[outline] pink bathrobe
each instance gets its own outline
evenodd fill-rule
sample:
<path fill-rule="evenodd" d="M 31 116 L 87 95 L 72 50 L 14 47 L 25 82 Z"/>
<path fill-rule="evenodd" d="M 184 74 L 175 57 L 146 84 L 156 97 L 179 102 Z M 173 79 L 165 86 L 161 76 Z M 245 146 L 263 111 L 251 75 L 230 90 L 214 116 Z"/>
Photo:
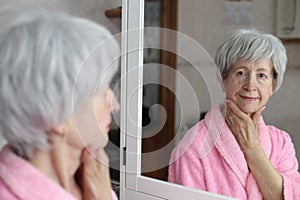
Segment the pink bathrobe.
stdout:
<path fill-rule="evenodd" d="M 29 163 L 15 154 L 7 147 L 6 147 L 1 150 L 0 155 L 0 199 L 3 200 L 68 200 L 77 200 L 73 196 L 56 183 L 47 177 L 35 168 Z M 118 199 L 113 191 L 113 199 L 116 200 Z"/>
<path fill-rule="evenodd" d="M 201 121 L 188 131 L 182 140 L 172 152 L 169 169 L 169 181 L 175 183 L 190 187 L 241 199 L 258 200 L 263 198 L 253 175 L 249 170 L 244 155 L 230 130 L 226 124 L 222 112 L 224 105 L 217 105 L 206 116 L 204 120 Z M 266 126 L 262 117 L 259 120 L 259 137 L 261 146 L 269 159 L 278 172 L 282 174 L 283 180 L 284 200 L 295 200 L 300 199 L 300 175 L 298 171 L 298 164 L 296 159 L 294 147 L 288 134 L 272 126 Z"/>

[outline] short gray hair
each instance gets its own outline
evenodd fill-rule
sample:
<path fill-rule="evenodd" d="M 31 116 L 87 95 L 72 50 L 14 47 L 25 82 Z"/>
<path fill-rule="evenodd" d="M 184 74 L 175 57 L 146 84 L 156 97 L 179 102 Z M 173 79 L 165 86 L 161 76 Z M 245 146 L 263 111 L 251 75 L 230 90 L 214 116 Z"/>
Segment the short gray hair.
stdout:
<path fill-rule="evenodd" d="M 119 45 L 107 29 L 94 22 L 67 14 L 42 9 L 34 10 L 26 10 L 18 8 L 6 8 L 0 12 L 0 114 L 0 130 L 10 146 L 21 156 L 28 158 L 32 157 L 36 149 L 49 149 L 47 141 L 47 131 L 63 122 L 73 114 L 73 108 L 77 109 L 104 86 L 108 84 L 118 67 Z"/>
<path fill-rule="evenodd" d="M 215 62 L 221 74 L 222 78 L 227 78 L 228 73 L 237 62 L 242 61 L 254 62 L 259 61 L 265 60 L 270 58 L 272 62 L 273 66 L 273 78 L 275 81 L 275 87 L 274 92 L 276 92 L 281 86 L 286 68 L 287 61 L 287 57 L 285 48 L 280 40 L 276 37 L 270 34 L 262 33 L 254 29 L 241 29 L 233 31 L 233 33 L 225 38 L 219 47 L 216 52 L 215 58 Z"/>

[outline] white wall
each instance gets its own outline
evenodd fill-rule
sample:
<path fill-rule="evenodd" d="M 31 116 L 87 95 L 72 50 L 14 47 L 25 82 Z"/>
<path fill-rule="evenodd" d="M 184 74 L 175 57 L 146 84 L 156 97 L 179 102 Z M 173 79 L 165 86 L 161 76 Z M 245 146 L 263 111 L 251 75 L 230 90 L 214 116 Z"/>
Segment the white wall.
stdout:
<path fill-rule="evenodd" d="M 270 33 L 275 34 L 276 20 L 276 7 L 275 0 L 251 1 L 250 14 L 249 22 L 238 24 L 231 23 L 225 19 L 225 1 L 215 0 L 203 0 L 199 1 L 193 0 L 178 0 L 178 30 L 188 35 L 201 44 L 212 58 L 219 44 L 223 38 L 228 32 L 237 28 L 253 27 L 260 30 Z M 298 160 L 300 161 L 300 91 L 299 87 L 300 83 L 300 56 L 298 56 L 300 49 L 300 42 L 296 43 L 287 43 L 286 46 L 289 60 L 288 67 L 283 86 L 273 97 L 270 101 L 264 114 L 266 122 L 287 131 L 292 136 L 295 147 L 297 151 Z M 183 87 L 182 81 L 178 78 L 176 83 L 177 95 L 182 96 L 181 108 L 177 107 L 177 115 L 181 111 L 181 118 L 177 118 L 177 124 L 181 123 L 190 126 L 199 120 L 199 112 L 193 107 L 197 106 L 194 102 L 190 100 L 191 93 Z M 200 111 L 205 111 L 209 109 L 209 96 L 202 79 L 197 76 L 192 66 L 180 59 L 177 61 L 178 67 L 178 71 L 185 76 L 193 86 L 197 93 L 200 106 Z M 181 45 L 179 40 L 178 47 L 193 55 L 193 62 L 198 63 L 200 68 L 207 69 L 211 66 L 202 63 L 203 57 L 199 56 L 195 50 L 190 47 Z M 186 128 L 182 126 L 178 129 L 183 130 Z M 216 79 L 216 86 L 219 84 Z"/>

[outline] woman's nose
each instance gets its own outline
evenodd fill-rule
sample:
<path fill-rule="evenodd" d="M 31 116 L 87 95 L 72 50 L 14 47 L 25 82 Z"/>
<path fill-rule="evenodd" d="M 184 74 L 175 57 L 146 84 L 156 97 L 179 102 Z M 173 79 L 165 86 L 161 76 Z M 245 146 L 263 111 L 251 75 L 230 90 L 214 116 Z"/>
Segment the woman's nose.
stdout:
<path fill-rule="evenodd" d="M 245 80 L 244 89 L 248 91 L 256 91 L 257 83 L 256 77 L 253 75 L 249 75 Z"/>
<path fill-rule="evenodd" d="M 110 91 L 110 100 L 111 112 L 118 112 L 120 109 L 120 105 L 113 91 Z"/>

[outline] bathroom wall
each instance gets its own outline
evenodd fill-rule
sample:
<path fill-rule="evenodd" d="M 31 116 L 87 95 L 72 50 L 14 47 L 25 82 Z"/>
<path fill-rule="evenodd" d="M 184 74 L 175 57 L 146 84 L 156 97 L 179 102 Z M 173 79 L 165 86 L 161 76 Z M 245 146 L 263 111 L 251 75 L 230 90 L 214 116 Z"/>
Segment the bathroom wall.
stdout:
<path fill-rule="evenodd" d="M 116 33 L 120 31 L 119 20 L 112 20 L 105 17 L 104 13 L 106 9 L 115 8 L 121 6 L 121 0 L 84 0 L 50 0 L 52 1 L 46 0 L 0 0 L 0 5 L 1 7 L 12 4 L 12 5 L 33 4 L 33 6 L 39 6 L 55 10 L 59 10 L 90 19 L 99 23 L 107 27 L 111 32 Z"/>
<path fill-rule="evenodd" d="M 199 120 L 200 112 L 206 112 L 210 107 L 211 99 L 204 82 L 197 70 L 208 71 L 214 66 L 211 60 L 220 42 L 227 33 L 237 28 L 248 28 L 252 27 L 268 33 L 276 34 L 276 0 L 252 1 L 238 1 L 235 3 L 242 3 L 238 6 L 247 10 L 243 13 L 239 13 L 229 15 L 226 5 L 229 1 L 211 0 L 203 0 L 199 1 L 191 0 L 178 0 L 178 30 L 187 35 L 200 44 L 207 52 L 207 56 L 203 57 L 204 53 L 198 53 L 196 49 L 181 44 L 181 41 L 178 42 L 178 47 L 181 51 L 190 53 L 193 66 L 183 59 L 177 59 L 178 72 L 186 77 L 189 82 L 193 87 L 197 94 L 198 102 L 191 100 L 192 93 L 183 86 L 183 79 L 178 77 L 176 84 L 176 94 L 181 97 L 180 106 L 176 106 L 177 117 L 176 124 L 181 123 L 178 130 L 178 134 L 183 134 L 187 128 L 191 126 Z M 266 122 L 287 131 L 292 137 L 297 152 L 298 160 L 300 160 L 300 88 L 300 56 L 297 55 L 300 51 L 300 41 L 298 42 L 291 42 L 285 43 L 287 50 L 289 60 L 284 82 L 282 88 L 275 94 L 268 104 L 264 114 Z M 234 20 L 242 15 L 245 17 L 244 21 L 236 21 Z M 214 87 L 219 87 L 219 83 L 216 79 Z M 200 111 L 194 109 L 200 104 Z M 208 77 L 211 79 L 215 77 Z"/>

